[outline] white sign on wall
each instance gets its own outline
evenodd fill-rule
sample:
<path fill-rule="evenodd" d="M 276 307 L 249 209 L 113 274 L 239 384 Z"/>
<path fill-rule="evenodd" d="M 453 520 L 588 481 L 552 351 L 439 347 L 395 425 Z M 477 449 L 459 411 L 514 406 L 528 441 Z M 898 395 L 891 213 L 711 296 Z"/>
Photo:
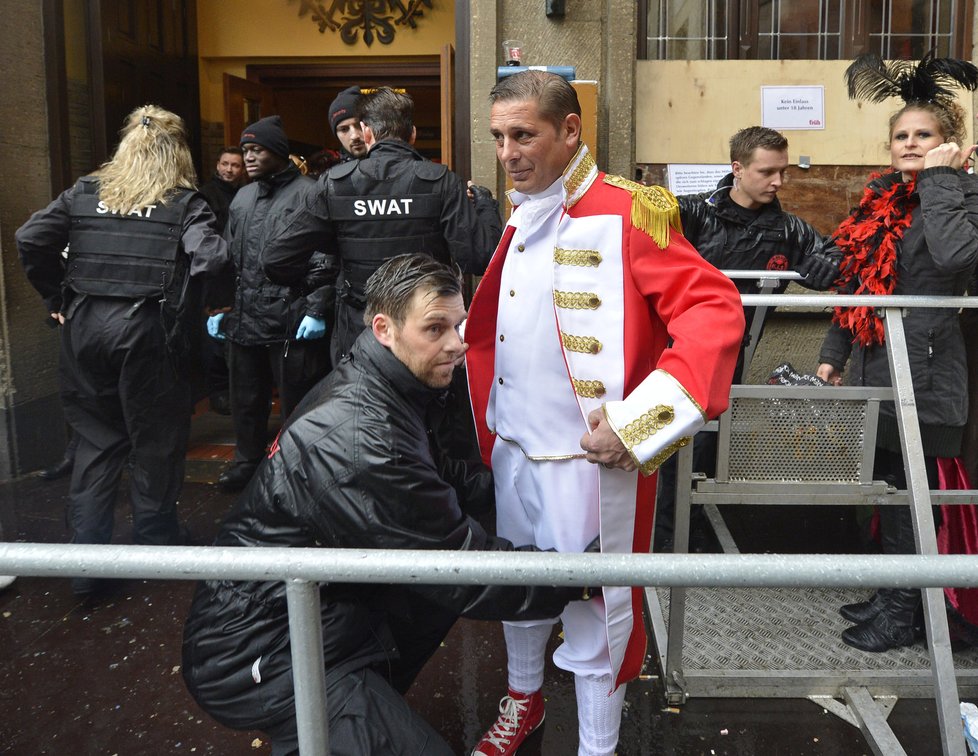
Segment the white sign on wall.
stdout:
<path fill-rule="evenodd" d="M 823 130 L 825 126 L 824 101 L 824 86 L 761 86 L 762 125 L 769 128 L 781 130 Z"/>
<path fill-rule="evenodd" d="M 732 170 L 730 164 L 668 164 L 667 169 L 667 177 L 668 189 L 675 195 L 696 194 L 714 190 L 718 182 Z"/>

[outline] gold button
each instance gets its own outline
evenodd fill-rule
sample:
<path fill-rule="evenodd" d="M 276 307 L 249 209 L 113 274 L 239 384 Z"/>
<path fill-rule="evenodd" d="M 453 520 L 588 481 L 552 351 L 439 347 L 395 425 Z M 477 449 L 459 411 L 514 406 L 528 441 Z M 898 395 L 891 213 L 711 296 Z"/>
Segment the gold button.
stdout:
<path fill-rule="evenodd" d="M 505 336 L 501 334 L 500 333 L 499 340 L 501 342 L 505 341 Z"/>
<path fill-rule="evenodd" d="M 523 243 L 519 243 L 517 247 L 517 251 L 521 252 L 525 251 L 525 244 Z"/>
<path fill-rule="evenodd" d="M 510 290 L 509 294 L 511 297 L 515 297 L 515 290 Z"/>
<path fill-rule="evenodd" d="M 499 377 L 498 381 L 500 385 L 503 385 L 504 383 L 504 379 L 501 377 Z"/>

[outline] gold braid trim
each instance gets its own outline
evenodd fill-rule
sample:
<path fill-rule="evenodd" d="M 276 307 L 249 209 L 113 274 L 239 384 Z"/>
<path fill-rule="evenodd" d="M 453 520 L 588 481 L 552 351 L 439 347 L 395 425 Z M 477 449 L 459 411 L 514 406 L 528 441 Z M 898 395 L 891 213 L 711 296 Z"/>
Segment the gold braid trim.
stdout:
<path fill-rule="evenodd" d="M 670 242 L 670 228 L 682 233 L 678 202 L 672 193 L 660 186 L 645 186 L 619 176 L 605 175 L 604 182 L 632 193 L 631 221 L 633 226 L 640 229 L 652 238 L 660 248 L 665 249 Z"/>
<path fill-rule="evenodd" d="M 565 206 L 568 209 L 574 206 L 588 190 L 598 174 L 597 166 L 586 145 L 582 142 L 578 147 L 577 152 L 565 169 L 565 176 L 563 182 L 566 195 Z"/>
<path fill-rule="evenodd" d="M 667 371 L 661 368 L 657 368 L 655 372 L 660 372 L 668 377 L 674 382 L 676 386 L 686 397 L 697 410 L 700 414 L 704 422 L 707 422 L 709 419 L 704 409 L 700 404 L 678 380 Z"/>
<path fill-rule="evenodd" d="M 558 308 L 567 309 L 596 309 L 601 305 L 601 301 L 596 293 L 588 292 L 567 292 L 554 290 L 554 302 Z"/>
<path fill-rule="evenodd" d="M 656 405 L 654 408 L 644 413 L 635 420 L 627 424 L 621 431 L 620 435 L 624 444 L 629 448 L 633 448 L 673 422 L 675 415 L 674 408 L 670 405 Z"/>
<path fill-rule="evenodd" d="M 561 340 L 565 349 L 572 352 L 587 354 L 598 354 L 602 348 L 602 344 L 598 339 L 588 336 L 578 336 L 561 332 Z"/>
<path fill-rule="evenodd" d="M 670 457 L 681 448 L 686 446 L 691 442 L 691 437 L 682 437 L 665 448 L 638 468 L 644 476 L 648 476 L 653 473 Z"/>
<path fill-rule="evenodd" d="M 567 249 L 557 247 L 554 251 L 554 261 L 559 265 L 586 267 L 598 267 L 602 261 L 602 257 L 599 251 L 595 250 Z"/>
<path fill-rule="evenodd" d="M 606 391 L 605 387 L 602 381 L 598 380 L 586 380 L 572 379 L 572 381 L 576 394 L 585 398 L 599 398 L 605 395 Z"/>

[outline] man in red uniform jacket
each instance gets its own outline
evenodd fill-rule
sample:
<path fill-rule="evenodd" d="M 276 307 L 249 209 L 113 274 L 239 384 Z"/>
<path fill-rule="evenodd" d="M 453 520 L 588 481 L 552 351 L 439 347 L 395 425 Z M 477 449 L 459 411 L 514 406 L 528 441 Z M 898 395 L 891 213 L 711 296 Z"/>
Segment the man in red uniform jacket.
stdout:
<path fill-rule="evenodd" d="M 580 107 L 574 89 L 558 76 L 532 71 L 509 76 L 492 89 L 491 125 L 500 161 L 514 183 L 514 212 L 471 305 L 466 334 L 468 375 L 482 453 L 495 472 L 498 534 L 561 551 L 580 552 L 599 534 L 603 552 L 649 551 L 657 467 L 727 404 L 729 387 L 743 332 L 743 311 L 736 288 L 679 234 L 676 198 L 660 187 L 646 187 L 599 171 L 581 139 Z M 580 754 L 613 754 L 616 745 L 625 683 L 638 674 L 646 648 L 639 589 L 607 587 L 599 600 L 578 603 L 561 615 L 565 640 L 554 655 L 555 664 L 575 674 L 579 714 Z M 472 753 L 493 756 L 512 754 L 544 718 L 542 687 L 545 649 L 554 620 L 505 624 L 510 690 L 500 706 L 501 715 Z"/>

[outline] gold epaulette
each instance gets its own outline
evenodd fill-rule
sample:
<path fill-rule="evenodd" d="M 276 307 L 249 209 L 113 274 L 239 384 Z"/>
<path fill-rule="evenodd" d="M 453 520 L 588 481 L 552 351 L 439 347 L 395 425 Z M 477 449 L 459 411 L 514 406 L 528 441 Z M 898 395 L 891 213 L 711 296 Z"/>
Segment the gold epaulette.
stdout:
<path fill-rule="evenodd" d="M 646 186 L 616 175 L 605 175 L 604 182 L 626 190 L 632 194 L 631 220 L 633 225 L 649 235 L 661 249 L 666 249 L 670 240 L 670 228 L 682 234 L 682 229 L 678 203 L 675 196 L 665 188 L 658 186 Z"/>

